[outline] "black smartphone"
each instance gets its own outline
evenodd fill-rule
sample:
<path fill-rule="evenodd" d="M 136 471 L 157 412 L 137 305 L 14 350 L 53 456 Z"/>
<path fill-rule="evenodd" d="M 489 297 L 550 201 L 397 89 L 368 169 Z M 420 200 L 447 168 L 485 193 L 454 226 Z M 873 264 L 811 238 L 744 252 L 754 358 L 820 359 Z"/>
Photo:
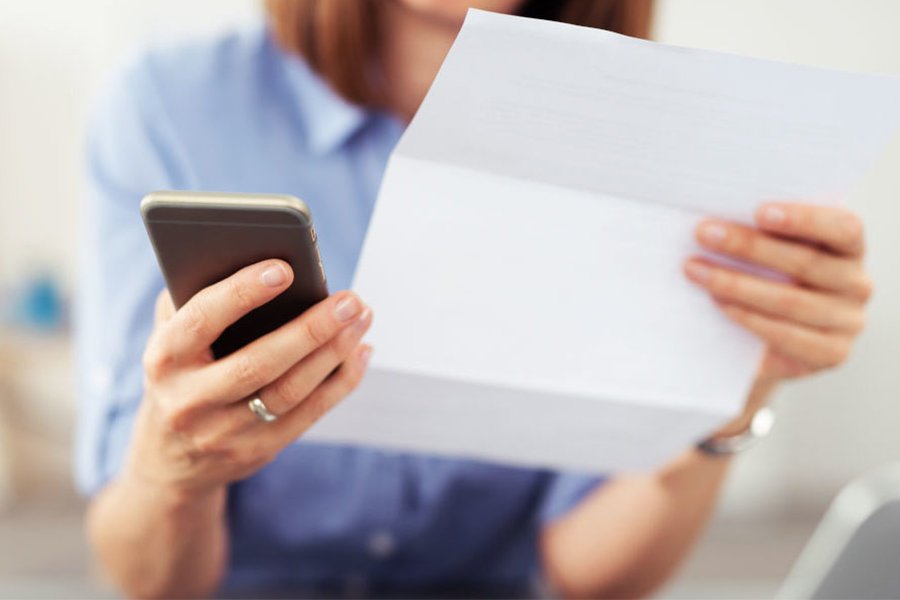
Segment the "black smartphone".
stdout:
<path fill-rule="evenodd" d="M 266 259 L 278 258 L 288 262 L 295 276 L 290 287 L 270 302 L 252 311 L 228 328 L 212 346 L 214 357 L 219 358 L 229 354 L 286 323 L 328 296 L 327 283 L 317 244 L 317 239 L 309 207 L 298 198 L 287 195 L 218 193 L 211 192 L 158 191 L 147 195 L 139 205 L 144 223 L 175 306 L 179 308 L 202 289 L 226 278 L 244 267 Z"/>

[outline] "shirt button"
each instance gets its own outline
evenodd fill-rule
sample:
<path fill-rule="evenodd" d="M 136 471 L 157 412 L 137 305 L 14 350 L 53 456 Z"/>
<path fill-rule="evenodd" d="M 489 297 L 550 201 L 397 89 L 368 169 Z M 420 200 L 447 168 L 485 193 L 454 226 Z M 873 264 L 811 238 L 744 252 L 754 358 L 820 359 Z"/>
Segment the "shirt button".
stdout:
<path fill-rule="evenodd" d="M 396 547 L 396 541 L 393 535 L 389 531 L 382 530 L 374 533 L 368 540 L 368 549 L 369 553 L 373 558 L 380 559 L 384 559 L 392 555 Z"/>

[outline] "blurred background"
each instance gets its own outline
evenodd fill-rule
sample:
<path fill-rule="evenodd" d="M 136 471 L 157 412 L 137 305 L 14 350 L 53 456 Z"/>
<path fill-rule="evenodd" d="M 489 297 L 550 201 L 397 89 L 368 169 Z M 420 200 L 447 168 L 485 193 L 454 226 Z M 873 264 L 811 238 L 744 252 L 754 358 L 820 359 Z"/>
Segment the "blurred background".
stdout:
<path fill-rule="evenodd" d="M 124 56 L 158 39 L 197 35 L 260 17 L 257 0 L 155 0 L 83 0 L 76 2 L 41 0 L 0 0 L 0 531 L 0 597 L 112 596 L 95 575 L 81 532 L 83 503 L 72 490 L 69 462 L 75 403 L 69 346 L 69 300 L 77 281 L 76 260 L 81 182 L 81 147 L 85 116 L 96 89 Z M 849 364 L 839 371 L 784 387 L 778 398 L 779 421 L 771 438 L 736 462 L 715 522 L 681 574 L 661 595 L 688 597 L 771 597 L 840 486 L 868 469 L 900 459 L 900 250 L 896 226 L 900 217 L 900 136 L 896 138 L 856 191 L 851 203 L 867 223 L 870 242 L 869 266 L 877 284 L 868 326 Z M 882 0 L 657 0 L 656 40 L 848 70 L 900 74 L 900 1 Z"/>

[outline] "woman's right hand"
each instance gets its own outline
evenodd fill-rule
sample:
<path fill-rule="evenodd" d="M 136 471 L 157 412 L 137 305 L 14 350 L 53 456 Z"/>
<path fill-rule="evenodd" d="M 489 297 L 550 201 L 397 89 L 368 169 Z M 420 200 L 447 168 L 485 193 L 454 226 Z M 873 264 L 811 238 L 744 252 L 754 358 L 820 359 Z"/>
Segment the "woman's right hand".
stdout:
<path fill-rule="evenodd" d="M 123 475 L 188 497 L 223 489 L 226 484 L 247 477 L 266 464 L 358 385 L 366 367 L 371 348 L 359 342 L 371 323 L 372 313 L 352 291 L 334 294 L 285 325 L 220 360 L 214 360 L 209 347 L 227 327 L 252 310 L 275 298 L 288 287 L 294 277 L 288 265 L 281 260 L 267 260 L 243 269 L 230 277 L 201 291 L 176 312 L 166 290 L 158 298 L 155 327 L 144 353 L 145 394 L 135 426 L 133 442 Z M 278 420 L 264 423 L 248 408 L 247 400 L 258 395 Z"/>

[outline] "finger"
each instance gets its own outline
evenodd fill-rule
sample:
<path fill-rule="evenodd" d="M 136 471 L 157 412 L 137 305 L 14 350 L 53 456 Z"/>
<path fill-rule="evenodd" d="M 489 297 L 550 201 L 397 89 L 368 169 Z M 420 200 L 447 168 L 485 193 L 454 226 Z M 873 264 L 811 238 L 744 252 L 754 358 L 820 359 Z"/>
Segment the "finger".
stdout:
<path fill-rule="evenodd" d="M 372 310 L 366 308 L 354 322 L 343 330 L 329 342 L 296 364 L 275 381 L 262 389 L 256 394 L 263 402 L 268 410 L 279 417 L 288 413 L 307 398 L 344 361 L 358 348 L 360 340 L 372 323 Z M 259 417 L 249 410 L 246 398 L 232 404 L 223 412 L 234 413 L 223 416 L 223 426 L 232 433 L 260 423 Z"/>
<path fill-rule="evenodd" d="M 165 335 L 167 331 L 167 324 L 175 313 L 175 308 L 168 289 L 163 289 L 156 298 L 154 313 L 154 327 L 146 345 L 142 359 L 144 374 L 149 380 L 154 380 L 169 373 L 175 363 L 174 358 L 165 351 Z"/>
<path fill-rule="evenodd" d="M 803 283 L 863 300 L 870 296 L 872 286 L 859 261 L 834 255 L 808 244 L 777 238 L 751 227 L 711 219 L 702 221 L 696 231 L 697 240 L 704 247 L 720 253 L 782 272 Z"/>
<path fill-rule="evenodd" d="M 337 334 L 352 323 L 363 311 L 364 305 L 355 293 L 344 291 L 335 294 L 315 305 L 293 320 L 272 332 L 252 342 L 243 348 L 205 367 L 203 375 L 209 400 L 213 403 L 230 403 L 253 395 L 259 390 L 277 379 L 297 363 L 331 341 Z"/>
<path fill-rule="evenodd" d="M 371 345 L 359 345 L 335 374 L 327 379 L 308 396 L 305 401 L 278 420 L 271 424 L 272 436 L 280 446 L 286 445 L 300 436 L 358 386 L 366 370 L 372 350 Z"/>
<path fill-rule="evenodd" d="M 243 457 L 243 462 L 261 466 L 298 438 L 345 397 L 358 386 L 365 372 L 372 350 L 371 346 L 360 344 L 344 362 L 334 376 L 328 378 L 312 392 L 306 400 L 274 422 L 267 423 L 257 422 L 257 426 L 243 430 L 240 435 L 223 434 L 213 429 L 207 429 L 197 441 L 201 447 L 214 448 L 227 445 L 232 455 Z"/>
<path fill-rule="evenodd" d="M 168 289 L 163 289 L 157 297 L 155 305 L 155 323 L 160 324 L 167 322 L 175 314 L 175 307 Z"/>
<path fill-rule="evenodd" d="M 768 344 L 771 350 L 784 355 L 812 369 L 818 369 L 834 367 L 842 363 L 849 354 L 851 339 L 844 335 L 826 333 L 758 313 L 739 306 L 725 303 L 720 305 L 724 313 L 733 321 L 755 334 Z"/>
<path fill-rule="evenodd" d="M 864 251 L 864 234 L 862 221 L 855 214 L 843 208 L 813 205 L 786 203 L 768 203 L 761 206 L 756 213 L 756 219 L 759 226 L 765 230 L 780 235 L 799 239 L 824 245 L 836 253 L 850 257 L 861 257 Z"/>
<path fill-rule="evenodd" d="M 685 272 L 691 280 L 708 290 L 713 296 L 730 304 L 737 303 L 775 317 L 807 326 L 857 333 L 863 328 L 863 313 L 860 307 L 845 299 L 803 289 L 793 284 L 772 281 L 716 265 L 702 259 L 696 258 L 688 261 L 685 266 Z"/>
<path fill-rule="evenodd" d="M 268 260 L 244 268 L 233 275 L 200 291 L 175 313 L 174 317 L 167 324 L 161 351 L 177 360 L 183 357 L 196 355 L 207 350 L 226 328 L 254 309 L 270 301 L 287 289 L 293 279 L 293 274 L 288 264 L 280 260 Z"/>
<path fill-rule="evenodd" d="M 367 307 L 354 322 L 338 334 L 327 344 L 321 347 L 292 367 L 279 378 L 259 391 L 258 395 L 272 412 L 279 416 L 287 413 L 306 398 L 355 350 L 364 334 L 370 327 L 372 320 L 372 311 Z"/>

